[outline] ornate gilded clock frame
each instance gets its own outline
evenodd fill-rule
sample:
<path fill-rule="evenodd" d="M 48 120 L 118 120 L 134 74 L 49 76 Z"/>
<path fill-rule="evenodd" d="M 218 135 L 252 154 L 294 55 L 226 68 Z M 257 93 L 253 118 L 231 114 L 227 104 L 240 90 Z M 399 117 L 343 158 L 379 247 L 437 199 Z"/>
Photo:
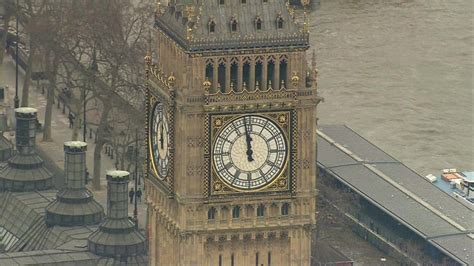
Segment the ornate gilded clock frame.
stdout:
<path fill-rule="evenodd" d="M 248 194 L 275 193 L 290 193 L 296 189 L 295 174 L 294 170 L 296 158 L 296 141 L 294 137 L 297 123 L 296 118 L 296 114 L 294 109 L 280 109 L 282 110 L 250 111 L 244 112 L 240 111 L 220 112 L 211 112 L 205 116 L 206 141 L 205 150 L 205 172 L 204 185 L 206 197 L 214 197 L 224 195 L 239 195 L 243 193 Z M 282 129 L 287 144 L 288 150 L 286 161 L 283 169 L 277 177 L 268 184 L 260 188 L 252 190 L 245 190 L 230 187 L 217 176 L 212 161 L 212 149 L 215 135 L 226 123 L 244 115 L 255 115 L 262 116 L 269 119 L 276 124 Z"/>
<path fill-rule="evenodd" d="M 147 84 L 146 93 L 146 146 L 147 150 L 146 157 L 146 172 L 146 178 L 151 181 L 160 185 L 171 194 L 172 194 L 174 183 L 174 153 L 175 117 L 176 97 L 174 85 L 175 77 L 171 75 L 167 77 L 158 69 L 156 65 L 152 64 L 148 57 L 144 57 L 147 64 L 146 73 Z M 157 102 L 163 103 L 166 107 L 168 120 L 169 133 L 169 168 L 166 178 L 162 179 L 155 171 L 152 165 L 152 158 L 153 154 L 152 147 L 151 134 L 153 113 L 152 112 Z"/>

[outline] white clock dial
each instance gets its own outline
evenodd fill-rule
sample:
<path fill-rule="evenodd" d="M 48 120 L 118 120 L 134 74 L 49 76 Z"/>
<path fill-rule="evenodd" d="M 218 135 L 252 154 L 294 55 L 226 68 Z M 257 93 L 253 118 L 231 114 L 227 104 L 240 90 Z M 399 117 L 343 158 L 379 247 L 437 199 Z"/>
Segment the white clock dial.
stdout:
<path fill-rule="evenodd" d="M 227 123 L 219 132 L 214 142 L 212 152 L 212 160 L 217 174 L 223 182 L 234 188 L 242 190 L 251 190 L 260 188 L 269 184 L 277 178 L 284 168 L 288 155 L 287 143 L 282 129 L 275 123 L 271 120 L 265 117 L 257 115 L 245 115 L 237 118 Z"/>
<path fill-rule="evenodd" d="M 169 131 L 167 119 L 167 113 L 162 103 L 157 103 L 153 110 L 151 124 L 152 122 L 151 133 L 151 139 L 152 145 L 151 149 L 152 159 L 153 166 L 155 170 L 160 178 L 164 178 L 167 176 L 169 168 Z"/>

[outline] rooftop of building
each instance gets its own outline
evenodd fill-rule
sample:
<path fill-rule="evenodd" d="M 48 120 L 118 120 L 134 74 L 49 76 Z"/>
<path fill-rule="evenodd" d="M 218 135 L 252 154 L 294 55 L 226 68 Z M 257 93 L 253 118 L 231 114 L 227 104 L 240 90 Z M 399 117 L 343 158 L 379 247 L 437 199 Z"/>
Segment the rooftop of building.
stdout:
<path fill-rule="evenodd" d="M 474 265 L 473 251 L 474 243 L 474 224 L 472 218 L 473 210 L 472 206 L 464 204 L 435 186 L 418 174 L 359 135 L 347 126 L 341 125 L 324 125 L 319 127 L 318 134 L 318 165 L 333 176 L 372 203 L 431 243 L 443 252 L 463 264 Z"/>
<path fill-rule="evenodd" d="M 292 9 L 284 1 L 276 0 L 248 0 L 244 1 L 228 0 L 211 1 L 203 0 L 171 0 L 167 6 L 161 8 L 155 19 L 155 26 L 162 30 L 188 51 L 212 51 L 269 47 L 302 47 L 307 48 L 309 44 L 309 35 L 295 22 Z"/>
<path fill-rule="evenodd" d="M 134 256 L 128 258 L 128 262 L 117 259 L 97 256 L 87 250 L 87 240 L 90 235 L 97 230 L 98 225 L 65 227 L 59 226 L 47 227 L 44 220 L 45 208 L 53 201 L 56 196 L 57 190 L 48 190 L 46 191 L 24 192 L 0 192 L 0 236 L 3 236 L 1 242 L 5 245 L 6 253 L 0 253 L 0 265 L 24 265 L 29 263 L 38 264 L 42 263 L 47 265 L 48 263 L 65 261 L 70 262 L 80 262 L 84 265 L 147 265 L 147 256 Z"/>

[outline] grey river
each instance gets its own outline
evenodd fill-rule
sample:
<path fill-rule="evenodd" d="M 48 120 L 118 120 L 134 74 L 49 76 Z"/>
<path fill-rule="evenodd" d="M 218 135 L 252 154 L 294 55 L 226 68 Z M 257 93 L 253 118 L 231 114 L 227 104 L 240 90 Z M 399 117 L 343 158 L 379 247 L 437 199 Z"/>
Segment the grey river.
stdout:
<path fill-rule="evenodd" d="M 319 105 L 320 124 L 346 124 L 396 158 L 422 175 L 430 173 L 439 174 L 442 168 L 456 168 L 462 170 L 474 170 L 473 93 L 473 46 L 473 0 L 321 0 L 320 8 L 310 14 L 311 43 L 316 51 L 319 73 L 319 91 L 326 101 Z"/>

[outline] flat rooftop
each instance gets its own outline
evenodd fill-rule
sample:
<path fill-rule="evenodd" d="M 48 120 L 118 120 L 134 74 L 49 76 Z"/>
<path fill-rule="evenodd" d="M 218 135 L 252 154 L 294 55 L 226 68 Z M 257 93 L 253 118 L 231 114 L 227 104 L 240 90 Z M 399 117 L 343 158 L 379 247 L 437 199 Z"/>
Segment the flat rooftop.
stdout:
<path fill-rule="evenodd" d="M 330 174 L 401 223 L 415 232 L 461 264 L 474 265 L 474 233 L 473 207 L 462 203 L 432 184 L 424 178 L 362 137 L 345 125 L 321 125 L 318 131 L 318 165 Z"/>

